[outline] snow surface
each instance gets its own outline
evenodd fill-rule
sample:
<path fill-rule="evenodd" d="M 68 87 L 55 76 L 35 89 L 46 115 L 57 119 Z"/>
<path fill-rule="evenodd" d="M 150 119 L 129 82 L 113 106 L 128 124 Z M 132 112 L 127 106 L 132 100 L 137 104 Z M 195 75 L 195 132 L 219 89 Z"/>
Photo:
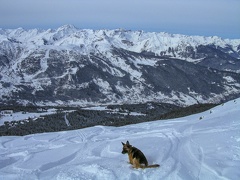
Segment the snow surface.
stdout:
<path fill-rule="evenodd" d="M 41 116 L 52 114 L 56 114 L 56 110 L 58 109 L 50 109 L 46 112 L 36 113 L 30 113 L 16 112 L 12 114 L 11 115 L 11 116 L 8 115 L 0 117 L 0 126 L 4 124 L 5 121 L 10 121 L 8 122 L 15 121 L 26 120 L 30 118 L 32 119 L 39 118 Z"/>
<path fill-rule="evenodd" d="M 28 120 L 30 118 L 32 119 L 36 119 L 40 117 L 41 116 L 55 114 L 57 113 L 57 109 L 52 108 L 54 109 L 49 109 L 45 112 L 39 112 L 33 113 L 29 112 L 25 113 L 21 111 L 19 112 L 12 113 L 11 115 L 8 115 L 0 117 L 0 126 L 4 124 L 5 121 L 12 122 L 10 121 L 15 121 Z M 66 113 L 68 112 L 72 112 L 74 110 L 69 110 L 67 111 L 62 111 Z"/>
<path fill-rule="evenodd" d="M 0 137 L 0 179 L 55 179 L 59 180 L 74 179 L 97 179 L 101 180 L 122 179 L 141 179 L 145 180 L 154 179 L 167 179 L 171 180 L 178 179 L 226 179 L 237 180 L 240 176 L 240 110 L 240 98 L 239 98 L 202 113 L 176 119 L 150 122 L 119 127 L 111 127 L 97 126 L 79 130 L 51 133 L 36 134 L 20 137 Z M 121 142 L 126 142 L 128 139 L 132 145 L 143 151 L 150 164 L 160 163 L 161 168 L 141 169 L 133 169 L 129 163 L 127 155 L 121 154 L 122 148 Z"/>

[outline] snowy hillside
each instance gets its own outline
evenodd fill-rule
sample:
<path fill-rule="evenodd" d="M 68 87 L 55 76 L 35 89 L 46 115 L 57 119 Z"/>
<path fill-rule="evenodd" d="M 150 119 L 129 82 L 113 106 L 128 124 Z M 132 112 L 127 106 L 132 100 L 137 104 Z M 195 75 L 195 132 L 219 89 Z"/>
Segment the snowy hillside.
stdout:
<path fill-rule="evenodd" d="M 121 29 L 107 30 L 78 29 L 71 25 L 66 25 L 55 29 L 41 30 L 35 29 L 25 30 L 21 28 L 15 29 L 0 29 L 0 103 L 9 104 L 13 103 L 40 105 L 85 105 L 130 103 L 138 103 L 150 101 L 154 101 L 186 105 L 198 103 L 220 102 L 239 97 L 240 87 L 240 40 L 230 40 L 217 37 L 188 36 L 176 34 L 136 31 L 130 31 Z"/>
<path fill-rule="evenodd" d="M 30 135 L 22 137 L 0 137 L 0 177 L 6 180 L 11 179 L 55 179 L 59 180 L 72 179 L 97 179 L 101 180 L 120 179 L 142 179 L 146 180 L 153 179 L 180 179 L 184 180 L 189 179 L 206 179 L 210 180 L 221 179 L 237 180 L 240 176 L 240 118 L 240 99 L 236 99 L 202 113 L 176 119 L 144 123 L 115 128 L 99 126 L 84 129 L 65 132 L 38 134 Z M 129 163 L 127 155 L 122 154 L 122 143 L 128 140 L 132 144 L 144 152 L 150 164 L 160 163 L 161 168 L 145 169 L 133 169 Z"/>

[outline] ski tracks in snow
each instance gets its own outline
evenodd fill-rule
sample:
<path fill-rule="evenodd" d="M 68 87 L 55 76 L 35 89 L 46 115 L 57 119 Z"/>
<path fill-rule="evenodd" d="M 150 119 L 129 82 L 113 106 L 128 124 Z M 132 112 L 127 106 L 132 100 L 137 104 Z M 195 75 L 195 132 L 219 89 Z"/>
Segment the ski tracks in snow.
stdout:
<path fill-rule="evenodd" d="M 219 175 L 213 170 L 204 163 L 204 151 L 202 147 L 197 143 L 196 143 L 192 137 L 193 134 L 191 125 L 177 129 L 165 129 L 162 133 L 166 139 L 164 155 L 161 163 L 164 165 L 160 168 L 163 168 L 165 173 L 163 178 L 172 179 L 202 179 L 205 172 L 208 171 L 208 175 L 213 173 L 213 177 L 218 177 L 218 179 L 225 179 Z"/>
<path fill-rule="evenodd" d="M 235 179 L 240 176 L 238 171 L 239 163 L 239 123 L 238 119 L 240 110 L 235 108 L 236 114 L 232 120 L 227 120 L 228 116 L 219 117 L 219 114 L 213 112 L 200 121 L 198 115 L 166 121 L 158 121 L 138 124 L 115 128 L 100 126 L 65 132 L 47 133 L 30 135 L 22 137 L 4 137 L 0 138 L 0 175 L 6 179 L 55 179 L 59 180 L 72 179 L 136 179 L 140 180 L 157 179 L 177 180 L 186 179 Z M 121 154 L 122 146 L 121 142 L 126 142 L 128 139 L 133 146 L 138 148 L 144 153 L 150 164 L 160 164 L 160 168 L 142 169 L 133 169 L 131 164 L 129 164 L 127 155 Z"/>
<path fill-rule="evenodd" d="M 168 164 L 170 167 L 165 177 L 169 179 L 204 179 L 209 178 L 216 179 L 214 178 L 221 179 L 228 179 L 218 173 L 213 169 L 206 164 L 204 160 L 205 160 L 204 150 L 195 140 L 195 136 L 197 136 L 197 133 L 193 133 L 193 126 L 190 122 L 187 126 L 185 125 L 178 129 L 170 129 L 164 132 L 163 133 L 166 138 L 169 142 L 170 145 L 168 151 L 165 155 L 163 159 L 163 164 Z M 194 125 L 198 124 L 195 121 Z M 207 174 L 207 177 L 204 176 Z"/>

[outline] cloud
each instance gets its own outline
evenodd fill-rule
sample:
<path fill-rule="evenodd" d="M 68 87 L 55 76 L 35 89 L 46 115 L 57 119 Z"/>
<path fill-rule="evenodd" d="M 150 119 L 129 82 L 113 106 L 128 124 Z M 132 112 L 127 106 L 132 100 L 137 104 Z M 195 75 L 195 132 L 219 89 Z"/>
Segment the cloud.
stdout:
<path fill-rule="evenodd" d="M 163 30 L 183 33 L 190 30 L 195 31 L 199 30 L 206 31 L 206 35 L 213 34 L 214 36 L 214 29 L 220 28 L 224 29 L 226 34 L 231 31 L 236 30 L 235 34 L 240 37 L 240 32 L 236 33 L 240 28 L 240 24 L 239 20 L 240 14 L 239 8 L 240 4 L 239 0 L 182 0 L 120 0 L 37 0 L 1 0 L 0 13 L 0 25 L 4 28 L 15 28 L 20 26 L 26 28 L 55 28 L 64 24 L 73 24 L 78 27 L 83 28 L 92 28 L 96 29 L 109 28 L 114 28 L 141 29 L 151 31 L 163 31 Z"/>

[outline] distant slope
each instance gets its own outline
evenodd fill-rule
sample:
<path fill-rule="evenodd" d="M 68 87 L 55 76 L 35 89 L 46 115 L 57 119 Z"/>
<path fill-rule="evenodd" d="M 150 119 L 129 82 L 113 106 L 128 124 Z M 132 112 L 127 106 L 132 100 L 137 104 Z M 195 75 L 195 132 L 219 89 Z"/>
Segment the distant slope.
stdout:
<path fill-rule="evenodd" d="M 151 101 L 174 103 L 185 105 L 197 103 L 204 103 L 225 101 L 239 96 L 240 88 L 240 39 L 232 40 L 215 37 L 189 36 L 174 34 L 137 31 L 129 31 L 121 29 L 109 30 L 100 30 L 78 29 L 70 25 L 66 25 L 54 30 L 40 30 L 36 29 L 26 30 L 20 28 L 9 30 L 0 29 L 0 103 L 11 104 L 18 103 L 23 104 L 46 105 L 110 104 L 127 103 L 137 103 Z"/>
<path fill-rule="evenodd" d="M 239 148 L 240 134 L 240 123 L 239 119 L 240 115 L 240 98 L 221 105 L 202 113 L 171 120 L 150 122 L 116 128 L 99 126 L 84 129 L 65 132 L 28 135 L 23 137 L 0 137 L 0 176 L 5 179 L 102 179 L 165 179 L 169 180 L 174 179 L 178 180 L 193 179 L 237 179 L 240 175 L 239 169 L 240 163 L 240 152 Z M 129 163 L 127 155 L 122 154 L 122 143 L 128 140 L 135 146 L 142 150 L 146 156 L 150 164 L 159 163 L 162 167 L 150 169 L 133 169 Z"/>

